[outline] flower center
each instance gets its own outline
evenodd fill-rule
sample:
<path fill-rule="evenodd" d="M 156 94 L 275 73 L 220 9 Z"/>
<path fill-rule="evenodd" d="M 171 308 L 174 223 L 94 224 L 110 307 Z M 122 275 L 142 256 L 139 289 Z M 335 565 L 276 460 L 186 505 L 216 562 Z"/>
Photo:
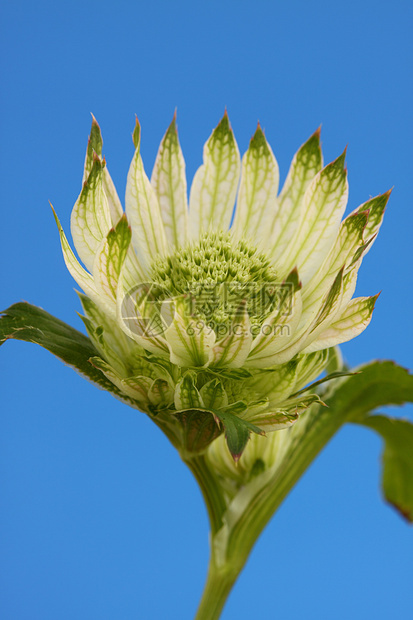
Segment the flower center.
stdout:
<path fill-rule="evenodd" d="M 232 323 L 241 306 L 246 305 L 254 331 L 260 327 L 265 317 L 274 309 L 276 302 L 276 274 L 269 259 L 255 248 L 243 240 L 233 243 L 230 233 L 207 232 L 203 234 L 199 241 L 178 249 L 166 258 L 158 258 L 152 266 L 151 280 L 157 285 L 157 301 L 164 301 L 179 296 L 184 296 L 189 300 L 191 314 L 203 320 L 220 335 Z"/>

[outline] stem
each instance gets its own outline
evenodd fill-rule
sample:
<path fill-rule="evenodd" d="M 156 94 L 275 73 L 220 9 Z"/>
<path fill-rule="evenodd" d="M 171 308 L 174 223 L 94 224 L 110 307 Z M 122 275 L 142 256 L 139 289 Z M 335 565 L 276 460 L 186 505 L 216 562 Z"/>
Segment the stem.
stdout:
<path fill-rule="evenodd" d="M 236 568 L 227 566 L 224 568 L 218 569 L 211 559 L 208 571 L 208 575 L 202 598 L 199 605 L 195 620 L 218 620 L 230 592 L 235 582 L 242 567 L 238 571 Z"/>
<path fill-rule="evenodd" d="M 211 558 L 205 588 L 195 620 L 218 620 L 227 598 L 255 543 L 273 514 L 317 455 L 339 429 L 350 417 L 350 410 L 336 411 L 336 415 L 326 408 L 318 407 L 310 411 L 285 435 L 286 447 L 283 457 L 276 467 L 258 476 L 250 483 L 240 489 L 232 501 L 226 506 L 218 481 L 210 470 L 204 457 L 194 457 L 186 461 L 201 486 L 207 505 L 211 523 Z"/>
<path fill-rule="evenodd" d="M 222 516 L 227 507 L 220 485 L 216 477 L 207 464 L 204 455 L 185 455 L 181 453 L 182 458 L 193 474 L 200 487 L 207 507 L 211 530 L 212 535 L 220 529 L 222 525 Z"/>

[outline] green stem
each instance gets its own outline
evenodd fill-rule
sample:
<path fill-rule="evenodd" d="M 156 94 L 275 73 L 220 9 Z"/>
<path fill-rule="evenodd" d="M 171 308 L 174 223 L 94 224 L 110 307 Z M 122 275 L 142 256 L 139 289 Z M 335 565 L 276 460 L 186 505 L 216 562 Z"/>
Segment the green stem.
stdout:
<path fill-rule="evenodd" d="M 195 620 L 218 620 L 230 592 L 236 580 L 241 569 L 237 569 L 233 567 L 228 566 L 224 568 L 218 569 L 211 559 L 208 571 L 208 575 L 202 598 L 199 605 Z"/>
<path fill-rule="evenodd" d="M 396 371 L 388 364 L 383 367 L 372 364 L 363 368 L 363 373 L 342 380 L 338 380 L 325 391 L 322 397 L 329 407 L 313 406 L 290 429 L 279 432 L 278 456 L 273 465 L 247 482 L 241 476 L 238 489 L 230 498 L 220 485 L 220 480 L 205 456 L 184 455 L 184 459 L 192 470 L 200 485 L 206 501 L 211 522 L 211 557 L 208 576 L 196 620 L 217 620 L 224 606 L 225 602 L 255 543 L 269 520 L 301 476 L 337 431 L 347 422 L 357 421 L 382 403 L 399 402 L 402 396 L 395 400 L 392 378 Z M 375 388 L 380 381 L 380 390 Z"/>
<path fill-rule="evenodd" d="M 207 507 L 211 530 L 212 535 L 220 529 L 222 525 L 222 516 L 227 507 L 220 485 L 216 477 L 209 467 L 203 454 L 197 455 L 183 454 L 181 453 L 181 457 L 192 472 L 200 487 Z"/>
<path fill-rule="evenodd" d="M 206 585 L 195 620 L 214 620 L 218 619 L 231 589 L 244 566 L 255 543 L 273 514 L 317 455 L 350 416 L 348 409 L 332 416 L 332 411 L 322 406 L 309 411 L 293 428 L 286 432 L 286 447 L 284 455 L 275 468 L 268 470 L 240 489 L 229 505 L 225 504 L 224 497 L 219 487 L 219 482 L 210 470 L 204 456 L 186 460 L 201 486 L 208 508 L 211 524 L 211 557 Z"/>

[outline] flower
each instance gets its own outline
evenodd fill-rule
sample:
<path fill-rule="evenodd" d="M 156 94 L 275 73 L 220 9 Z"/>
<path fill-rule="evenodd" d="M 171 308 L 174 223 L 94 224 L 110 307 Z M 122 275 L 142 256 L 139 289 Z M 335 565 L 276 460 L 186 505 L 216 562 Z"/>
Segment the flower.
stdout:
<path fill-rule="evenodd" d="M 71 214 L 72 239 L 83 267 L 74 254 L 56 215 L 66 267 L 84 292 L 80 297 L 85 314 L 84 321 L 89 335 L 100 355 L 90 361 L 112 382 L 119 397 L 150 415 L 188 422 L 193 412 L 209 412 L 215 421 L 208 440 L 196 445 L 201 449 L 216 436 L 216 429 L 223 426 L 228 440 L 234 427 L 242 449 L 251 430 L 260 433 L 290 426 L 309 405 L 320 397 L 303 389 L 329 365 L 335 346 L 360 334 L 369 323 L 377 296 L 352 298 L 361 261 L 377 235 L 390 192 L 370 199 L 342 220 L 348 193 L 345 153 L 323 168 L 319 129 L 304 143 L 295 155 L 282 190 L 278 195 L 279 175 L 278 164 L 259 124 L 242 160 L 226 113 L 204 146 L 203 163 L 194 176 L 188 203 L 185 167 L 174 117 L 161 143 L 150 181 L 146 175 L 140 153 L 140 126 L 137 120 L 133 136 L 135 151 L 127 178 L 125 214 L 103 158 L 101 131 L 94 117 L 84 165 L 83 187 Z M 229 449 L 236 458 L 240 454 L 233 441 Z"/>

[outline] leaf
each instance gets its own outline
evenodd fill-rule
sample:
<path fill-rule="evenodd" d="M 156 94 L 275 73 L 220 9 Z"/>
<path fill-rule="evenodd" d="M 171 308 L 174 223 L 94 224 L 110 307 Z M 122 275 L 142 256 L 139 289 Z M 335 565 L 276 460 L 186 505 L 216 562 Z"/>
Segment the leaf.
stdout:
<path fill-rule="evenodd" d="M 233 406 L 238 404 L 236 403 L 227 408 L 218 410 L 212 410 L 217 419 L 222 423 L 228 448 L 235 462 L 237 462 L 241 456 L 248 442 L 250 432 L 254 432 L 260 435 L 266 434 L 258 427 L 232 413 L 231 409 L 235 410 Z"/>
<path fill-rule="evenodd" d="M 413 426 L 409 421 L 393 419 L 381 415 L 369 416 L 376 408 L 387 405 L 401 405 L 407 402 L 413 402 L 413 376 L 405 369 L 390 361 L 376 362 L 354 369 L 358 374 L 331 382 L 322 398 L 328 406 L 332 421 L 343 416 L 345 421 L 373 428 L 382 435 L 386 442 L 383 458 L 383 488 L 386 499 L 391 503 L 409 520 L 413 520 Z"/>
<path fill-rule="evenodd" d="M 187 239 L 187 221 L 188 217 L 187 192 L 187 187 L 185 171 L 185 163 L 180 146 L 177 132 L 176 113 L 160 145 L 151 178 L 151 183 L 156 193 L 160 208 L 161 216 L 165 229 L 166 238 L 170 248 L 178 247 L 184 245 Z"/>
<path fill-rule="evenodd" d="M 183 431 L 183 445 L 186 450 L 190 452 L 197 453 L 203 452 L 222 432 L 217 423 L 214 415 L 211 411 L 200 409 L 188 409 L 176 413 L 175 416 L 180 421 Z"/>
<path fill-rule="evenodd" d="M 81 374 L 104 389 L 119 395 L 119 391 L 115 387 L 104 375 L 89 362 L 90 358 L 98 356 L 98 352 L 90 341 L 85 335 L 38 307 L 22 302 L 13 305 L 2 313 L 0 317 L 0 345 L 9 339 L 14 339 L 39 344 L 71 366 Z"/>
<path fill-rule="evenodd" d="M 358 423 L 374 430 L 380 434 L 385 443 L 382 459 L 383 470 L 382 477 L 382 486 L 385 499 L 396 508 L 407 521 L 413 523 L 413 424 L 407 420 L 393 419 L 383 415 L 366 416 L 366 418 Z"/>
<path fill-rule="evenodd" d="M 203 163 L 197 171 L 191 187 L 189 205 L 189 229 L 192 239 L 197 239 L 202 231 L 207 231 L 211 228 L 226 231 L 229 227 L 233 210 L 239 178 L 240 166 L 240 158 L 238 148 L 229 121 L 226 111 L 223 117 L 204 146 Z"/>

